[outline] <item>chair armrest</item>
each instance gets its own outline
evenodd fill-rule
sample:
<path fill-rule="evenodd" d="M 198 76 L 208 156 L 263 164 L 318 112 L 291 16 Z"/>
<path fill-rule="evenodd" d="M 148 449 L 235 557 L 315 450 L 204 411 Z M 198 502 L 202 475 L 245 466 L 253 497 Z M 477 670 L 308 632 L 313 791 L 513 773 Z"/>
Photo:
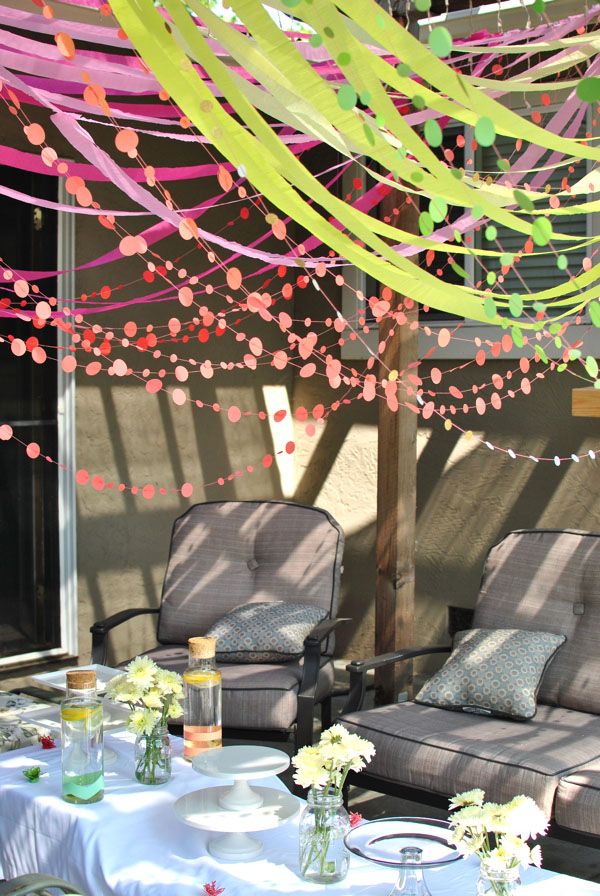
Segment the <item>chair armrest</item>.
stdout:
<path fill-rule="evenodd" d="M 402 649 L 398 651 L 369 658 L 365 660 L 355 660 L 345 668 L 350 674 L 350 684 L 348 700 L 342 711 L 344 713 L 358 711 L 362 706 L 366 690 L 366 674 L 369 670 L 381 668 L 394 663 L 426 655 L 451 652 L 451 646 L 432 646 L 407 649 Z"/>
<path fill-rule="evenodd" d="M 109 631 L 126 621 L 139 615 L 152 614 L 159 614 L 159 608 L 132 608 L 127 610 L 121 611 L 103 620 L 97 621 L 89 628 L 92 635 L 92 663 L 105 664 L 107 655 L 107 646 L 106 637 Z"/>
<path fill-rule="evenodd" d="M 327 618 L 318 623 L 304 640 L 303 671 L 298 693 L 298 704 L 296 745 L 300 746 L 312 744 L 313 734 L 313 718 L 316 690 L 322 657 L 321 646 L 337 625 L 351 620 L 344 618 L 331 619 Z"/>

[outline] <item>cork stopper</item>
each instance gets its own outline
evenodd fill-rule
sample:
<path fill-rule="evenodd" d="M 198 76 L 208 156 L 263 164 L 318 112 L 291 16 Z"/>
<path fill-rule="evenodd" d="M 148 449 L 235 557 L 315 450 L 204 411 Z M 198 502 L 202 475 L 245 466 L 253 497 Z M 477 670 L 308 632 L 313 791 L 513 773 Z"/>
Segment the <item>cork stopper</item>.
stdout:
<path fill-rule="evenodd" d="M 197 659 L 209 659 L 215 657 L 216 649 L 216 638 L 208 636 L 204 637 L 193 637 L 188 640 L 189 654 L 190 658 Z"/>
<path fill-rule="evenodd" d="M 95 670 L 75 670 L 66 673 L 67 687 L 70 690 L 82 690 L 96 688 L 96 674 Z"/>

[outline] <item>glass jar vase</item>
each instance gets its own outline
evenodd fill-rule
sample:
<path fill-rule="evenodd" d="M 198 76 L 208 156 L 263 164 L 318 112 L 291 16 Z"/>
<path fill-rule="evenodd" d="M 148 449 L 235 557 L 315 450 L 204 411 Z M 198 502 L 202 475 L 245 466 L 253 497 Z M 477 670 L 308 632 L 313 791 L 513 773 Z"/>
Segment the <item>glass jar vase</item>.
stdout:
<path fill-rule="evenodd" d="M 329 790 L 310 788 L 307 797 L 307 804 L 302 813 L 299 828 L 299 859 L 301 876 L 307 881 L 326 884 L 342 880 L 347 874 L 349 863 L 349 854 L 344 843 L 344 838 L 350 828 L 349 816 L 343 805 L 341 794 L 336 794 Z"/>
<path fill-rule="evenodd" d="M 521 884 L 518 865 L 510 868 L 498 868 L 497 865 L 491 865 L 484 860 L 486 859 L 481 859 L 480 866 L 480 874 L 477 887 L 477 896 L 517 896 L 521 891 Z"/>
<path fill-rule="evenodd" d="M 135 777 L 140 783 L 150 785 L 159 785 L 167 782 L 171 776 L 171 745 L 167 726 L 156 726 L 150 734 L 139 734 L 136 738 L 134 748 L 134 761 Z"/>

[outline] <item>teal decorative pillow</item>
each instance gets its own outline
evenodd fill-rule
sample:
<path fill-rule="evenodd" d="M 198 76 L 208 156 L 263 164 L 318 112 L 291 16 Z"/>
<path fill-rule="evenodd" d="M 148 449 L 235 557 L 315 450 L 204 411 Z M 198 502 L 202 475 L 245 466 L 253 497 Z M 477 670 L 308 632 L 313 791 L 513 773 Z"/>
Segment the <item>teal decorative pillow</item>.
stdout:
<path fill-rule="evenodd" d="M 295 602 L 274 601 L 245 604 L 237 607 L 215 622 L 205 634 L 217 638 L 217 660 L 231 663 L 284 662 L 300 657 L 303 652 L 304 639 L 318 623 L 328 616 L 327 610 L 315 605 Z"/>
<path fill-rule="evenodd" d="M 423 687 L 415 698 L 416 703 L 454 710 L 523 720 L 532 719 L 536 711 L 536 697 L 540 682 L 546 667 L 566 638 L 552 633 L 514 629 L 473 629 L 455 634 L 453 651 L 446 663 Z"/>

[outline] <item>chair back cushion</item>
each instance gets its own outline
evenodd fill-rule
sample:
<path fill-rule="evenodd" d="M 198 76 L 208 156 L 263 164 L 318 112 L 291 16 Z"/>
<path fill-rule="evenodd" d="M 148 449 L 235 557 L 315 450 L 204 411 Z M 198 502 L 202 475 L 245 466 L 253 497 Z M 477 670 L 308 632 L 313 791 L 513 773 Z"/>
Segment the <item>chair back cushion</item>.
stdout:
<path fill-rule="evenodd" d="M 519 530 L 510 533 L 490 550 L 485 563 L 480 591 L 473 621 L 475 628 L 514 628 L 563 634 L 567 639 L 544 674 L 538 694 L 538 702 L 556 705 L 571 709 L 600 714 L 600 535 L 570 530 Z"/>
<path fill-rule="evenodd" d="M 315 605 L 334 618 L 338 606 L 344 535 L 338 523 L 324 510 L 288 502 L 266 501 L 222 501 L 194 505 L 174 522 L 170 553 L 164 582 L 157 638 L 161 643 L 186 644 L 189 637 L 200 635 L 232 609 L 246 603 L 272 601 L 291 601 Z M 326 651 L 331 652 L 334 646 L 329 642 Z"/>

